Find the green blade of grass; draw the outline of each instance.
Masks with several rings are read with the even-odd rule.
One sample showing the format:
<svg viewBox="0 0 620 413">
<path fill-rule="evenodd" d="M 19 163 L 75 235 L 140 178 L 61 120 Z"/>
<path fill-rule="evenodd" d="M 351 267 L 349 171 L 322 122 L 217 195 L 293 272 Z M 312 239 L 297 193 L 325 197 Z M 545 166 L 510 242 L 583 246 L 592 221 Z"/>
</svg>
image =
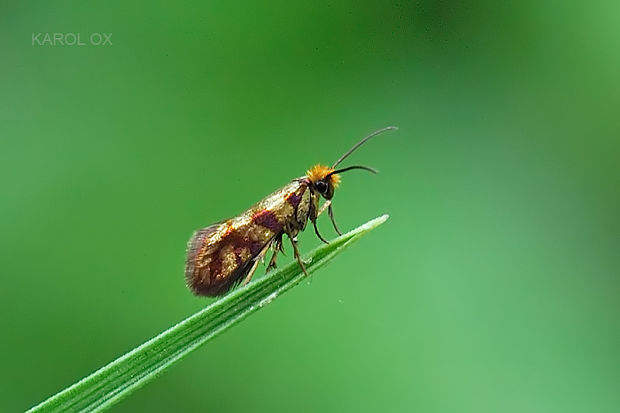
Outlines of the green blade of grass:
<svg viewBox="0 0 620 413">
<path fill-rule="evenodd" d="M 293 261 L 280 269 L 271 272 L 259 279 L 226 295 L 212 304 L 175 325 L 74 384 L 32 408 L 30 412 L 103 411 L 156 377 L 175 363 L 206 342 L 272 301 L 283 293 L 301 282 L 305 277 L 297 262 Z M 313 250 L 303 258 L 308 272 L 312 272 L 324 265 L 362 236 L 387 220 L 388 216 L 383 215 Z"/>
</svg>

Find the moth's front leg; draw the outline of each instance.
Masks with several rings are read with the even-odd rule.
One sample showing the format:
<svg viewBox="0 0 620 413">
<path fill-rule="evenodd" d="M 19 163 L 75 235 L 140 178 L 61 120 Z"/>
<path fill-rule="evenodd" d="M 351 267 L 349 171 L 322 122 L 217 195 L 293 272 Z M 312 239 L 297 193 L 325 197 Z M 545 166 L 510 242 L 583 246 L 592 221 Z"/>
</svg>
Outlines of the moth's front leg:
<svg viewBox="0 0 620 413">
<path fill-rule="evenodd" d="M 317 214 L 317 217 L 321 215 L 325 210 L 331 206 L 331 200 L 326 200 L 324 204 L 322 205 Z"/>
<path fill-rule="evenodd" d="M 330 205 L 332 201 L 326 201 L 321 208 L 317 212 L 316 207 L 318 204 L 318 195 L 312 193 L 311 197 L 310 210 L 309 218 L 313 225 L 315 233 L 320 240 L 326 244 L 330 244 L 320 233 L 317 226 L 317 219 L 320 214 L 325 210 L 326 206 Z"/>
</svg>

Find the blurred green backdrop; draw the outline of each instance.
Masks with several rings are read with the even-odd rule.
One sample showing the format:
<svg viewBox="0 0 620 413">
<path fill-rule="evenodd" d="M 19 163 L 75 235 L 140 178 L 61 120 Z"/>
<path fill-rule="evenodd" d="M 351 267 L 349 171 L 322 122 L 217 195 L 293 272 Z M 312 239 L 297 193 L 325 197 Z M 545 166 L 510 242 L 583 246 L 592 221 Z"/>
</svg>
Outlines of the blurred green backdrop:
<svg viewBox="0 0 620 413">
<path fill-rule="evenodd" d="M 619 254 L 620 2 L 465 1 L 268 3 L 114 2 L 4 2 L 0 8 L 0 48 L 0 260 L 3 277 L 0 305 L 0 411 L 19 411 L 32 406 L 212 301 L 191 296 L 183 282 L 184 247 L 192 230 L 237 213 L 318 162 L 329 163 L 369 131 L 394 123 L 402 128 L 363 147 L 350 161 L 380 168 L 381 175 L 348 173 L 334 200 L 337 220 L 346 230 L 386 212 L 391 220 L 304 284 L 217 339 L 117 406 L 112 411 L 517 412 L 613 412 L 620 406 Z M 33 33 L 79 33 L 86 46 L 32 45 Z M 90 33 L 111 33 L 112 45 L 96 46 L 88 43 Z M 303 252 L 319 244 L 311 230 L 300 237 Z M 327 220 L 321 220 L 322 233 L 334 236 Z"/>
</svg>

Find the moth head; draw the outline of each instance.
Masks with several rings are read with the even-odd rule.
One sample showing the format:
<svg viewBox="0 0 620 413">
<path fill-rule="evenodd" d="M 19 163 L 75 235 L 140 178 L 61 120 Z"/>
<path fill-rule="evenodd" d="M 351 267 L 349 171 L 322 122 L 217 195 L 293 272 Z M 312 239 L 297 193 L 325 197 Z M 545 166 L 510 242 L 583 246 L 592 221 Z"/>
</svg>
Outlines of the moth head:
<svg viewBox="0 0 620 413">
<path fill-rule="evenodd" d="M 336 169 L 337 166 L 352 153 L 370 139 L 386 131 L 398 129 L 394 126 L 389 126 L 372 133 L 361 140 L 345 153 L 330 167 L 318 164 L 309 169 L 305 174 L 311 184 L 312 190 L 317 192 L 327 200 L 331 200 L 334 194 L 334 190 L 338 187 L 340 180 L 339 174 L 350 170 L 359 169 L 365 170 L 374 173 L 378 172 L 374 169 L 367 166 L 357 165 Z"/>
<path fill-rule="evenodd" d="M 333 168 L 318 164 L 309 169 L 306 173 L 306 175 L 312 185 L 312 189 L 328 200 L 332 199 L 335 188 L 337 188 L 340 182 L 340 177 Z"/>
</svg>

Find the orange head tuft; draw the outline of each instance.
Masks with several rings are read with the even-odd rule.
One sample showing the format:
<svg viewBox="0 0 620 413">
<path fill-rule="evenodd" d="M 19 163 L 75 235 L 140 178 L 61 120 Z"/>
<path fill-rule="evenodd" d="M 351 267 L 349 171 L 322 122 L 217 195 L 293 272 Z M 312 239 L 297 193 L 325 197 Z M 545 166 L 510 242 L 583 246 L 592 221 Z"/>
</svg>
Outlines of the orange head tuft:
<svg viewBox="0 0 620 413">
<path fill-rule="evenodd" d="M 328 179 L 330 184 L 335 188 L 339 186 L 340 180 L 340 176 L 337 174 L 333 174 L 334 169 L 324 165 L 316 164 L 306 172 L 306 175 L 310 181 L 314 184 L 321 180 L 323 180 L 329 175 Z"/>
</svg>

